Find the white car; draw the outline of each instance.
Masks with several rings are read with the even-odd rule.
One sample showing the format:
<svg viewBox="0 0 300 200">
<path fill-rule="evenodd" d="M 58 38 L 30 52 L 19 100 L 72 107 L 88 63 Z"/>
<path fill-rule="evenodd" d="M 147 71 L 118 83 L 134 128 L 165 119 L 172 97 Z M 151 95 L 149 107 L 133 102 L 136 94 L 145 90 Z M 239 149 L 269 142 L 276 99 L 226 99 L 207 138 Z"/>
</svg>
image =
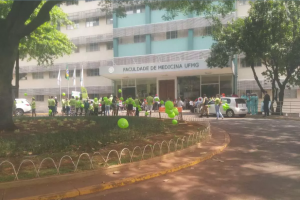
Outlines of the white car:
<svg viewBox="0 0 300 200">
<path fill-rule="evenodd" d="M 236 97 L 223 97 L 221 98 L 222 104 L 222 106 L 220 106 L 220 110 L 224 117 L 225 116 L 229 117 L 233 117 L 236 115 L 241 116 L 239 117 L 244 117 L 247 115 L 248 111 L 246 104 L 246 102 L 244 99 Z M 215 107 L 215 101 L 211 101 L 210 103 L 209 101 L 209 114 L 213 114 L 214 115 L 216 114 Z M 224 112 L 223 106 L 226 102 L 229 106 L 229 109 L 225 111 Z"/>
<path fill-rule="evenodd" d="M 27 103 L 29 102 L 25 99 L 15 99 L 16 101 L 16 112 L 15 110 L 16 116 L 22 116 L 24 113 L 31 112 L 31 108 L 30 103 Z"/>
</svg>

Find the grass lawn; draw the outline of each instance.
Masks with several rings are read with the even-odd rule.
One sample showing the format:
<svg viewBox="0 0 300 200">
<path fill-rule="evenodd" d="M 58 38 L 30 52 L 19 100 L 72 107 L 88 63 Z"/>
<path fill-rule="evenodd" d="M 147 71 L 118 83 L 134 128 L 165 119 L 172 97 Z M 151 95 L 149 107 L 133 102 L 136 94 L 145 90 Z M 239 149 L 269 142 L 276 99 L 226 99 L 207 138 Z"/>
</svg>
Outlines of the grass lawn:
<svg viewBox="0 0 300 200">
<path fill-rule="evenodd" d="M 34 118 L 25 117 L 21 118 L 16 118 L 15 122 L 19 129 L 13 132 L 0 132 L 0 163 L 5 160 L 12 162 L 17 171 L 22 160 L 30 159 L 36 165 L 37 171 L 43 159 L 49 157 L 54 160 L 46 159 L 40 169 L 40 176 L 47 176 L 57 174 L 55 164 L 58 168 L 60 160 L 64 155 L 68 155 L 61 160 L 60 173 L 69 173 L 74 171 L 74 164 L 78 164 L 78 171 L 90 169 L 91 165 L 90 160 L 93 156 L 93 163 L 94 169 L 104 167 L 106 157 L 110 150 L 116 150 L 119 154 L 123 148 L 128 148 L 131 152 L 123 151 L 121 161 L 123 163 L 130 162 L 130 154 L 137 145 L 142 149 L 148 144 L 152 147 L 155 143 L 164 141 L 168 142 L 172 139 L 175 141 L 179 138 L 187 137 L 192 134 L 204 129 L 204 126 L 196 123 L 182 123 L 173 126 L 171 120 L 162 120 L 154 118 L 134 117 L 125 117 L 129 123 L 129 128 L 123 130 L 117 126 L 117 121 L 122 117 L 66 117 L 44 118 L 46 117 Z M 29 161 L 23 163 L 18 176 L 21 179 L 35 178 L 36 174 L 32 163 Z M 14 180 L 14 175 L 12 167 L 7 163 L 0 166 L 0 182 Z M 116 153 L 112 151 L 106 164 L 111 165 L 119 163 L 118 157 Z M 168 149 L 167 145 L 162 146 L 162 153 L 156 144 L 153 152 L 154 156 L 167 153 Z M 137 161 L 142 159 L 141 149 L 136 148 L 132 161 Z M 151 158 L 151 148 L 146 148 L 143 159 Z M 170 151 L 175 151 L 175 145 L 170 145 Z M 78 163 L 78 157 L 83 153 L 89 153 L 82 155 Z"/>
</svg>

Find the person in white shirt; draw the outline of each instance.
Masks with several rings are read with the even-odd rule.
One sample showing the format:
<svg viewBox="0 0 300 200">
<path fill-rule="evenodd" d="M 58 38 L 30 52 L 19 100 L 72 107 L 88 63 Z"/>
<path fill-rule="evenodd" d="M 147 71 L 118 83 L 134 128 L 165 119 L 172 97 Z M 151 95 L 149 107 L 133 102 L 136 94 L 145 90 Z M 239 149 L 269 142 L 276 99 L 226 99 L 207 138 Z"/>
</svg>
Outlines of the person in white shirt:
<svg viewBox="0 0 300 200">
<path fill-rule="evenodd" d="M 176 103 L 177 105 L 177 107 L 183 107 L 184 104 L 181 100 L 179 96 Z"/>
</svg>

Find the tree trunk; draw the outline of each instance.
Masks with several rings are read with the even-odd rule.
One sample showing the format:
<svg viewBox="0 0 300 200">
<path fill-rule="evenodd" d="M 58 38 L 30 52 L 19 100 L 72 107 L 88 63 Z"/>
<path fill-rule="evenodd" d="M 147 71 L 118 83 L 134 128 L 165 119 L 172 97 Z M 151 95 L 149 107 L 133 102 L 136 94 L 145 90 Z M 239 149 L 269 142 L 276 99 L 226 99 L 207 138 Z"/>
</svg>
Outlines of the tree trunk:
<svg viewBox="0 0 300 200">
<path fill-rule="evenodd" d="M 0 109 L 1 113 L 0 118 L 0 130 L 14 130 L 16 127 L 13 122 L 12 115 L 13 102 L 12 95 L 12 79 L 14 64 L 16 60 L 19 40 L 12 38 L 9 33 L 0 30 Z"/>
<path fill-rule="evenodd" d="M 19 50 L 18 50 L 17 54 L 15 72 L 15 89 L 16 87 L 15 96 L 17 98 L 19 98 L 19 81 L 20 77 L 19 72 Z"/>
<path fill-rule="evenodd" d="M 280 115 L 284 114 L 282 112 L 283 103 L 284 99 L 284 95 L 285 85 L 284 87 L 280 87 L 279 94 L 279 102 L 277 104 L 276 112 L 280 114 Z"/>
<path fill-rule="evenodd" d="M 274 111 L 274 103 L 275 101 L 277 106 L 278 104 L 278 89 L 276 87 L 275 81 L 276 82 L 273 78 L 272 83 L 272 95 L 271 110 L 272 114 L 279 115 L 280 113 L 275 112 L 276 108 Z"/>
</svg>

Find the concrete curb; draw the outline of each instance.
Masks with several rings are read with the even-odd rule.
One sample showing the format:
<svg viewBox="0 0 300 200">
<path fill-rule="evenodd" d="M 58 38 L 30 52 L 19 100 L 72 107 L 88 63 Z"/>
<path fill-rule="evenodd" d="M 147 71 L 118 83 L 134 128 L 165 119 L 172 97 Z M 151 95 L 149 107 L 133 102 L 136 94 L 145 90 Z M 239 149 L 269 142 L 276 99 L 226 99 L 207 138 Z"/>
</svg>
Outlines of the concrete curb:
<svg viewBox="0 0 300 200">
<path fill-rule="evenodd" d="M 172 167 L 172 168 L 153 173 L 143 174 L 138 176 L 126 178 L 110 182 L 104 184 L 100 184 L 76 189 L 63 192 L 43 195 L 29 197 L 17 199 L 18 200 L 56 200 L 60 199 L 71 198 L 83 195 L 91 194 L 106 190 L 123 186 L 146 180 L 160 176 L 170 173 L 178 171 L 197 164 L 211 158 L 215 155 L 222 152 L 228 145 L 230 142 L 230 138 L 228 134 L 229 133 L 224 132 L 225 138 L 223 145 L 220 148 L 200 157 L 193 161 L 182 165 Z"/>
</svg>

